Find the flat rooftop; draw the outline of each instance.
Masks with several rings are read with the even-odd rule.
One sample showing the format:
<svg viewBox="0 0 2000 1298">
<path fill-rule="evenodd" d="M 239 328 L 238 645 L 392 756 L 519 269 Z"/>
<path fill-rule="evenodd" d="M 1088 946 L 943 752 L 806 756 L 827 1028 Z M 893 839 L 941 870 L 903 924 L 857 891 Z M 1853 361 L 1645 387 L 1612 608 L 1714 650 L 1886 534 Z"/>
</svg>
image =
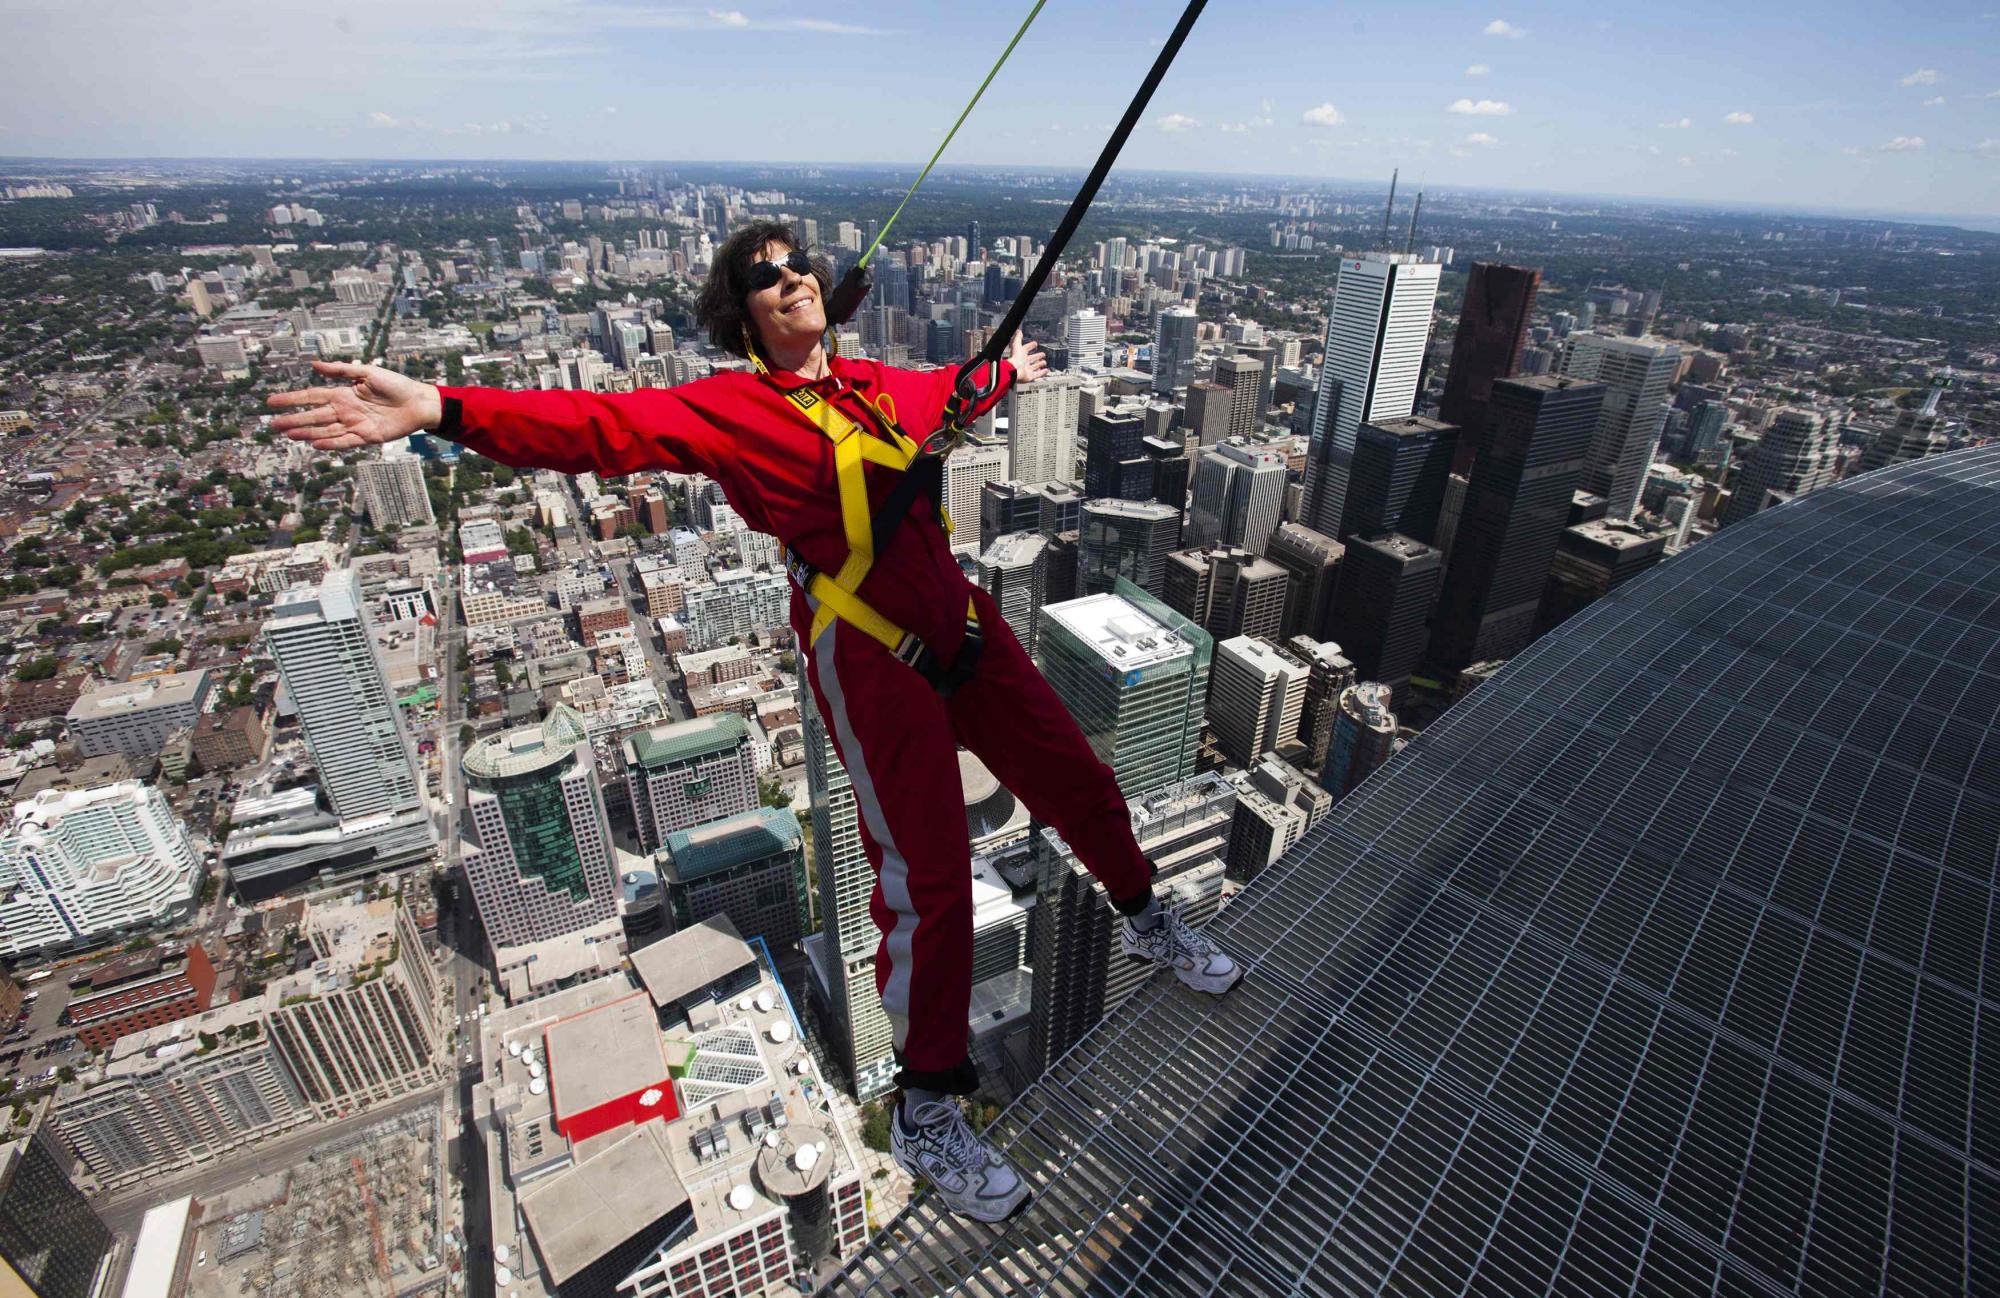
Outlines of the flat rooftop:
<svg viewBox="0 0 2000 1298">
<path fill-rule="evenodd" d="M 153 709 L 185 706 L 196 703 L 209 673 L 206 668 L 151 677 L 138 681 L 102 685 L 81 695 L 66 715 L 72 723 L 108 719 Z"/>
<path fill-rule="evenodd" d="M 542 1181 L 520 1198 L 520 1209 L 529 1225 L 551 1280 L 560 1285 L 688 1200 L 688 1194 L 675 1170 L 664 1125 L 657 1122 L 642 1123 L 565 1174 Z"/>
<path fill-rule="evenodd" d="M 1139 669 L 1191 655 L 1194 647 L 1177 633 L 1158 622 L 1122 596 L 1106 592 L 1044 607 L 1043 616 L 1052 618 L 1096 651 L 1107 663 L 1123 669 Z"/>
<path fill-rule="evenodd" d="M 644 994 L 635 993 L 552 1023 L 545 1029 L 554 1112 L 559 1122 L 663 1081 L 670 1073 L 652 1004 Z"/>
<path fill-rule="evenodd" d="M 755 956 L 726 915 L 718 915 L 632 953 L 630 959 L 654 1006 L 665 1007 L 743 967 L 755 963 Z"/>
</svg>

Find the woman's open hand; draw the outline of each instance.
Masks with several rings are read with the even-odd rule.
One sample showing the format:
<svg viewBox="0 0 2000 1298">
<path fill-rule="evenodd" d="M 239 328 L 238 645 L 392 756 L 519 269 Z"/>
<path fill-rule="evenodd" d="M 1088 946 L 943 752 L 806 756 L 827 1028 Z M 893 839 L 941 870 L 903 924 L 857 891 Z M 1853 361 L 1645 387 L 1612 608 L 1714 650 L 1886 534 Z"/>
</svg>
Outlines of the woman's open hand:
<svg viewBox="0 0 2000 1298">
<path fill-rule="evenodd" d="M 1015 370 L 1016 383 L 1029 383 L 1046 375 L 1050 370 L 1039 344 L 1029 340 L 1022 333 L 1017 333 L 1011 343 L 1007 358 Z"/>
<path fill-rule="evenodd" d="M 442 402 L 437 387 L 379 366 L 315 360 L 312 365 L 322 375 L 347 381 L 344 385 L 301 389 L 273 394 L 267 399 L 269 406 L 297 411 L 274 419 L 271 426 L 294 440 L 310 442 L 316 450 L 329 451 L 385 443 L 437 426 L 442 416 Z"/>
</svg>

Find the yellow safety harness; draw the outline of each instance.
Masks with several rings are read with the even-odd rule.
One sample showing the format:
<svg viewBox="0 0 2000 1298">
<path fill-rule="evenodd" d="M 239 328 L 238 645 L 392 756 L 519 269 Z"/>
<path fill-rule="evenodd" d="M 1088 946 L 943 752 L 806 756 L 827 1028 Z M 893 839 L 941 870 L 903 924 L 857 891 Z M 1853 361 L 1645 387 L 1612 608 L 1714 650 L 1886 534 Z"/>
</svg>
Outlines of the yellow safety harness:
<svg viewBox="0 0 2000 1298">
<path fill-rule="evenodd" d="M 783 395 L 833 446 L 837 488 L 848 552 L 838 572 L 831 574 L 815 569 L 794 550 L 787 550 L 787 569 L 792 580 L 815 604 L 808 642 L 809 648 L 836 617 L 883 644 L 897 659 L 921 673 L 943 698 L 972 678 L 983 643 L 976 607 L 969 597 L 966 609 L 966 634 L 957 657 L 948 668 L 920 638 L 885 617 L 856 594 L 881 550 L 893 536 L 895 520 L 880 539 L 870 513 L 864 466 L 869 462 L 897 472 L 907 472 L 920 447 L 897 426 L 889 400 L 866 401 L 887 438 L 870 437 L 856 422 L 810 387 L 781 389 Z M 948 536 L 952 522 L 941 502 L 933 502 Z M 771 374 L 752 346 L 750 360 L 764 378 Z"/>
</svg>

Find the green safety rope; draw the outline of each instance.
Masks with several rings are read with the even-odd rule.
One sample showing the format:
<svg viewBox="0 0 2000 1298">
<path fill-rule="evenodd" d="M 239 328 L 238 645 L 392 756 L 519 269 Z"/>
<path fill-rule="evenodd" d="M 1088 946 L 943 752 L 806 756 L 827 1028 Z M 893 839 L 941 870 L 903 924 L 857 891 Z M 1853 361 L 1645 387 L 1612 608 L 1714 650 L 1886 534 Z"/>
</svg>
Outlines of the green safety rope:
<svg viewBox="0 0 2000 1298">
<path fill-rule="evenodd" d="M 861 257 L 858 266 L 865 268 L 892 228 L 903 209 L 941 157 L 943 153 L 1043 7 L 1047 0 L 1037 0 L 1034 5 L 973 96 L 888 220 L 880 229 L 875 239 Z"/>
</svg>

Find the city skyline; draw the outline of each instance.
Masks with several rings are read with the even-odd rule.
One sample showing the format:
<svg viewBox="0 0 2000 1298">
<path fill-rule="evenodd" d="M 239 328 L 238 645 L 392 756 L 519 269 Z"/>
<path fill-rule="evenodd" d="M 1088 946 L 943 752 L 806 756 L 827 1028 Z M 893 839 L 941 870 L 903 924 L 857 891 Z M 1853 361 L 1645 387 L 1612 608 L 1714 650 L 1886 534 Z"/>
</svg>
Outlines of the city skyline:
<svg viewBox="0 0 2000 1298">
<path fill-rule="evenodd" d="M 2000 15 L 1935 6 L 1916 13 L 1845 4 L 1813 28 L 1777 31 L 1708 2 L 1651 17 L 1568 3 L 1477 14 L 1420 6 L 1335 14 L 1306 5 L 1279 6 L 1248 27 L 1219 5 L 1206 13 L 1121 161 L 1127 169 L 1336 180 L 1383 175 L 1397 165 L 1435 192 L 1498 189 L 1723 204 L 1786 202 L 1799 208 L 1990 218 L 2000 194 Z M 109 25 L 35 3 L 11 9 L 12 54 L 0 53 L 1 148 L 16 157 L 370 157 L 414 160 L 655 159 L 908 166 L 928 155 L 997 42 L 929 9 L 893 2 L 838 22 L 766 5 L 744 10 L 546 0 L 428 5 L 419 13 L 366 1 L 335 16 L 213 5 L 169 14 L 137 10 Z M 1071 169 L 1087 165 L 1178 6 L 1128 4 L 1045 10 L 947 155 L 957 165 Z M 813 144 L 799 146 L 802 102 L 783 93 L 744 95 L 743 86 L 778 86 L 772 38 L 801 40 L 813 62 L 837 64 L 852 85 L 895 84 L 895 95 L 854 95 L 808 108 Z M 251 67 L 285 64 L 284 76 L 240 78 L 232 87 L 240 116 L 181 93 L 180 72 L 195 57 Z M 122 68 L 114 82 L 86 73 L 109 62 Z M 1275 24 L 1292 33 L 1281 43 L 1263 39 Z M 1788 42 L 1790 58 L 1769 58 L 1776 39 Z"/>
</svg>

